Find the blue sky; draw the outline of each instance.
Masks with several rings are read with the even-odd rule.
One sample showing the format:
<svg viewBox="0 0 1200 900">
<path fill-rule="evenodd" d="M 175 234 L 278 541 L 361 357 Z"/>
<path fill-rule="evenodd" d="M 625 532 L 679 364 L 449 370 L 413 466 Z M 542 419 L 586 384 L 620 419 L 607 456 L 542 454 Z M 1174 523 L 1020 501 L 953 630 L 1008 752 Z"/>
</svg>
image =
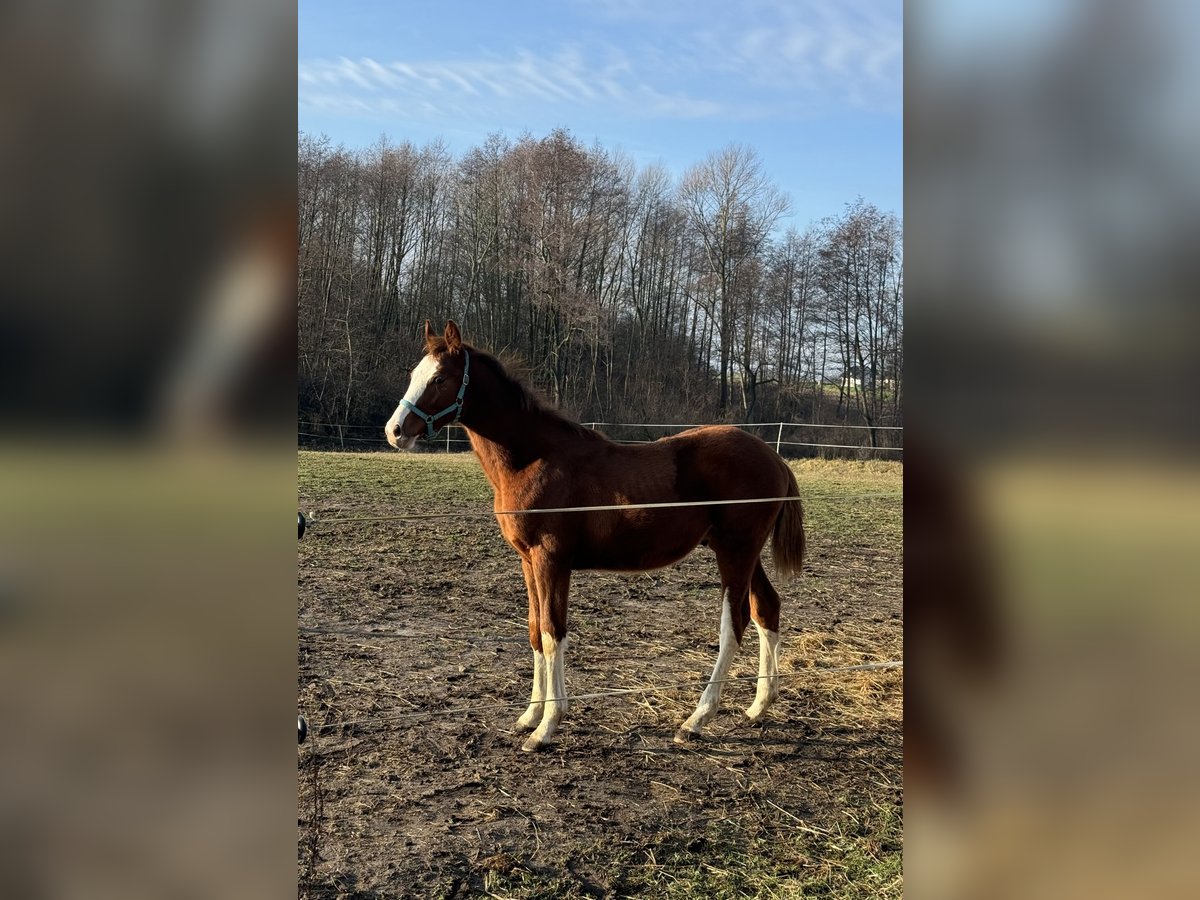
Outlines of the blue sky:
<svg viewBox="0 0 1200 900">
<path fill-rule="evenodd" d="M 580 141 L 626 152 L 641 166 L 660 162 L 676 175 L 732 141 L 756 148 L 769 174 L 793 199 L 791 223 L 801 228 L 860 196 L 886 210 L 902 213 L 902 12 L 900 0 L 561 0 L 544 2 L 452 0 L 299 0 L 299 127 L 354 148 L 369 145 L 382 134 L 420 144 L 440 136 L 457 156 L 498 130 L 514 139 L 527 130 L 539 138 L 555 127 L 568 127 Z"/>
</svg>

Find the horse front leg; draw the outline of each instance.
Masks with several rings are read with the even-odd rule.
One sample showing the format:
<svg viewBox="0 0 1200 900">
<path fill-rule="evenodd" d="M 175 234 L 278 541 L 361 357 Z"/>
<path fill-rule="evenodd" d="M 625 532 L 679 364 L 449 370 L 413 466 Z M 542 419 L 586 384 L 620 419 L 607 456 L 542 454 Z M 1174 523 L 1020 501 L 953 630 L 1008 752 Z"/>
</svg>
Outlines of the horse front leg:
<svg viewBox="0 0 1200 900">
<path fill-rule="evenodd" d="M 541 647 L 544 658 L 544 675 L 545 693 L 541 721 L 521 748 L 528 752 L 540 750 L 549 746 L 568 705 L 565 683 L 565 654 L 567 642 L 567 609 L 571 568 L 557 563 L 543 554 L 534 557 L 532 566 L 538 593 L 538 619 Z"/>
<path fill-rule="evenodd" d="M 519 732 L 532 731 L 542 719 L 546 689 L 546 660 L 542 648 L 538 592 L 532 566 L 522 559 L 522 569 L 527 588 L 528 602 L 529 641 L 533 652 L 533 679 L 529 706 L 517 721 L 516 728 Z"/>
</svg>

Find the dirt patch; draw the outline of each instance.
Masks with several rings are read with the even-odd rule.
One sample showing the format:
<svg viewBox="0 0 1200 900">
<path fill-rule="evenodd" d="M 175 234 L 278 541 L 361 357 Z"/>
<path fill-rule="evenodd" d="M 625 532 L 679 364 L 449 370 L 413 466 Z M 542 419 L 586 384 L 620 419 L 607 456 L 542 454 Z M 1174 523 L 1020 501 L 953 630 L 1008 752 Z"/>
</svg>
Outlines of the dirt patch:
<svg viewBox="0 0 1200 900">
<path fill-rule="evenodd" d="M 671 569 L 635 576 L 587 572 L 574 575 L 567 677 L 571 694 L 695 681 L 691 686 L 573 703 L 551 752 L 525 755 L 512 727 L 527 698 L 533 663 L 526 639 L 525 592 L 517 560 L 490 517 L 331 524 L 337 518 L 491 509 L 490 489 L 471 456 L 300 453 L 300 508 L 312 513 L 312 526 L 299 548 L 299 703 L 313 734 L 299 752 L 299 837 L 301 893 L 314 897 L 595 896 L 900 896 L 901 749 L 901 670 L 824 674 L 811 668 L 901 658 L 901 517 L 899 465 L 866 470 L 851 463 L 797 467 L 810 532 L 805 576 L 780 588 L 783 599 L 782 697 L 760 726 L 744 727 L 739 716 L 755 694 L 752 681 L 727 686 L 723 711 L 694 745 L 679 748 L 671 737 L 692 709 L 715 658 L 720 598 L 714 556 L 703 548 Z M 731 674 L 757 675 L 757 643 L 751 628 Z"/>
</svg>

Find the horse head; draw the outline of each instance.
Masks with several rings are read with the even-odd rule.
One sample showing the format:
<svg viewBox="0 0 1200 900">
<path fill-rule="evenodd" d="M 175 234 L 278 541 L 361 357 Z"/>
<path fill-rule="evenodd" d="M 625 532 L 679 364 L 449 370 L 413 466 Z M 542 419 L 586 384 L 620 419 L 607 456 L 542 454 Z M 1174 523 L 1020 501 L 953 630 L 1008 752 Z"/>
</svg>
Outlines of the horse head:
<svg viewBox="0 0 1200 900">
<path fill-rule="evenodd" d="M 385 426 L 385 435 L 389 443 L 397 449 L 411 449 L 421 433 L 431 438 L 440 427 L 458 421 L 469 379 L 470 355 L 462 343 L 460 331 L 455 322 L 448 320 L 443 335 L 436 335 L 427 320 L 425 326 L 425 355 L 412 372 L 408 390 Z"/>
</svg>

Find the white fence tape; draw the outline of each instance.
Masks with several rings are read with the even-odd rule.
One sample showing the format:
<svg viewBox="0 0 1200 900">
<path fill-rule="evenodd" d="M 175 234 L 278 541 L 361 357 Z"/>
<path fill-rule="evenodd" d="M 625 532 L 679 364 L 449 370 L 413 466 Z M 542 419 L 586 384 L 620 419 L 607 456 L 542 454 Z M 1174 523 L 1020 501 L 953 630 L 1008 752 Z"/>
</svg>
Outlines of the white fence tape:
<svg viewBox="0 0 1200 900">
<path fill-rule="evenodd" d="M 774 445 L 777 452 L 784 446 L 796 446 L 823 449 L 841 449 L 874 452 L 903 452 L 903 446 L 876 446 L 820 443 L 783 440 L 784 428 L 825 428 L 872 429 L 882 431 L 903 431 L 903 426 L 884 426 L 844 425 L 824 423 L 774 422 L 770 423 L 708 423 L 713 424 L 729 424 L 742 429 L 777 428 L 775 440 L 766 442 Z M 341 443 L 368 444 L 387 446 L 387 441 L 382 438 L 375 439 L 345 436 L 344 429 L 370 429 L 379 432 L 382 426 L 353 424 L 301 422 L 302 426 L 337 428 L 339 433 L 322 435 L 309 431 L 298 431 L 298 436 L 334 441 Z M 588 428 L 675 429 L 683 430 L 706 426 L 691 424 L 582 422 Z M 451 444 L 470 444 L 466 438 L 451 437 L 451 429 L 462 429 L 462 425 L 451 425 L 445 427 L 445 438 L 438 438 L 438 443 L 444 442 L 448 451 Z M 650 440 L 614 440 L 618 443 L 633 444 L 654 443 Z"/>
</svg>

